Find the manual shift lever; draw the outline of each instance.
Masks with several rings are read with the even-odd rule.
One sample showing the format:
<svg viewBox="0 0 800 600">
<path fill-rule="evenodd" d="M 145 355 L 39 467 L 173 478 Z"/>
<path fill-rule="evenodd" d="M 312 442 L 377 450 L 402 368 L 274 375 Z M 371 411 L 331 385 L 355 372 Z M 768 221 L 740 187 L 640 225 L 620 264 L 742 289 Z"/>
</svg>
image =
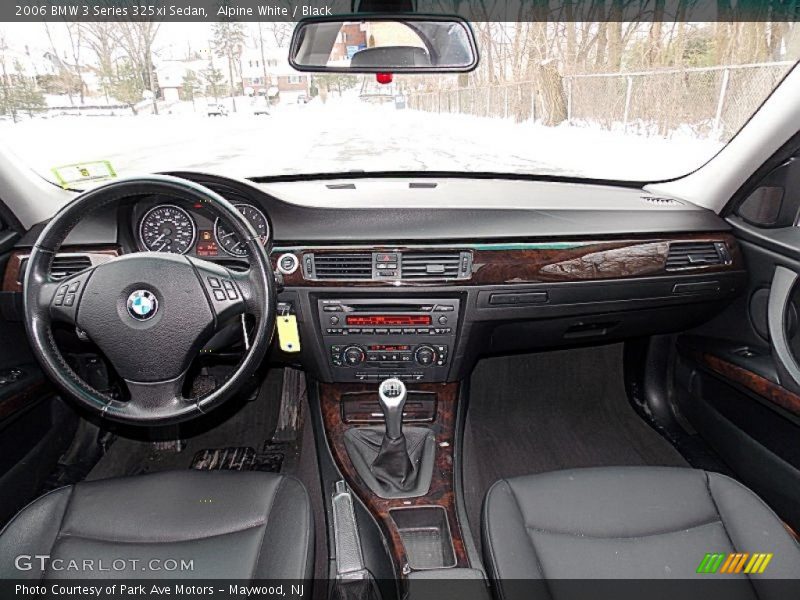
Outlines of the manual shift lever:
<svg viewBox="0 0 800 600">
<path fill-rule="evenodd" d="M 407 396 L 407 390 L 405 384 L 399 379 L 394 378 L 384 380 L 380 385 L 378 392 L 380 405 L 384 415 L 386 430 L 385 435 L 389 438 L 395 440 L 403 436 L 402 425 L 403 410 Z"/>
<path fill-rule="evenodd" d="M 345 444 L 349 455 L 358 474 L 373 492 L 383 498 L 398 498 L 417 497 L 426 494 L 430 485 L 435 455 L 435 436 L 432 430 L 426 427 L 408 427 L 403 431 L 403 410 L 408 393 L 405 384 L 396 377 L 382 381 L 379 387 L 378 396 L 385 422 L 385 427 L 351 427 L 345 434 Z"/>
</svg>

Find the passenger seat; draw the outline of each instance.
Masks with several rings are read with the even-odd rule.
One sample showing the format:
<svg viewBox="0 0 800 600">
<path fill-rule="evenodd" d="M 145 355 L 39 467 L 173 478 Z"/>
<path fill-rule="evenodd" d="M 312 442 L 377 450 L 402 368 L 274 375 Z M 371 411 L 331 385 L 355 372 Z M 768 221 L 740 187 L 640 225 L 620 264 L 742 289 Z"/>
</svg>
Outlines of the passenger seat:
<svg viewBox="0 0 800 600">
<path fill-rule="evenodd" d="M 485 559 L 497 593 L 505 599 L 526 597 L 524 586 L 504 586 L 503 580 L 536 579 L 682 579 L 703 576 L 697 572 L 707 553 L 772 553 L 765 573 L 749 577 L 757 592 L 759 578 L 800 578 L 800 548 L 773 511 L 750 490 L 728 477 L 700 470 L 660 467 L 621 467 L 576 469 L 500 480 L 487 492 L 483 507 L 482 534 Z M 748 558 L 739 575 L 749 587 L 745 574 Z"/>
</svg>

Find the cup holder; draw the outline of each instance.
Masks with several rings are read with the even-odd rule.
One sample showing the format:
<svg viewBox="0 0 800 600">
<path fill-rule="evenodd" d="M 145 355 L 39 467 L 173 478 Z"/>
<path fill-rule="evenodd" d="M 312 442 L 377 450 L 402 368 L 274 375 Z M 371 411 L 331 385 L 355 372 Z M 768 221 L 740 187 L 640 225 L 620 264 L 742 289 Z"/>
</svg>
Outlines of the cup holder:
<svg viewBox="0 0 800 600">
<path fill-rule="evenodd" d="M 456 567 L 456 561 L 447 514 L 444 508 L 440 506 L 425 506 L 421 507 L 399 508 L 390 509 L 389 513 L 397 529 L 404 546 L 409 567 L 414 570 L 426 570 Z"/>
</svg>

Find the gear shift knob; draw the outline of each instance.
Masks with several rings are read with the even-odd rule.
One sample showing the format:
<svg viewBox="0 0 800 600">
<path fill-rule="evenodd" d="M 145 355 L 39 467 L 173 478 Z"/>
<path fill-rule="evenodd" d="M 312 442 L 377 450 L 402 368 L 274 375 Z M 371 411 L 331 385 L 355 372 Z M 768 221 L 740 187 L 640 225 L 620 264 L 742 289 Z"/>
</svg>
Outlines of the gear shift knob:
<svg viewBox="0 0 800 600">
<path fill-rule="evenodd" d="M 380 404 L 385 418 L 386 436 L 391 439 L 397 439 L 402 437 L 402 421 L 403 409 L 407 396 L 407 390 L 405 385 L 401 380 L 394 378 L 384 380 L 380 385 L 378 392 Z"/>
</svg>

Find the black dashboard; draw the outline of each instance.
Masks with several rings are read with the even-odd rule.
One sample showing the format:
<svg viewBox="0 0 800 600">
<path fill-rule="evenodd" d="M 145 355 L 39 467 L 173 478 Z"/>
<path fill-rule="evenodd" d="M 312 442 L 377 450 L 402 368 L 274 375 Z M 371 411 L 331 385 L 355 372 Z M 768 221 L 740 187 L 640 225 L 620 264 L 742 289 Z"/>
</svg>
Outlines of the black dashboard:
<svg viewBox="0 0 800 600">
<path fill-rule="evenodd" d="M 604 342 L 686 329 L 711 316 L 743 288 L 746 272 L 737 244 L 726 223 L 711 212 L 674 198 L 657 198 L 633 187 L 477 178 L 360 178 L 332 181 L 241 181 L 205 174 L 176 173 L 216 191 L 240 209 L 269 250 L 278 281 L 281 310 L 296 314 L 302 344 L 299 352 L 284 353 L 276 347 L 272 359 L 298 362 L 322 381 L 367 381 L 390 376 L 428 382 L 454 381 L 465 377 L 481 355 Z M 87 215 L 65 241 L 64 253 L 173 251 L 236 268 L 246 268 L 247 256 L 222 224 L 202 205 L 185 206 L 167 197 L 132 198 L 116 210 Z M 19 244 L 20 261 L 40 230 L 35 226 Z M 7 271 L 3 287 L 16 283 Z"/>
</svg>

